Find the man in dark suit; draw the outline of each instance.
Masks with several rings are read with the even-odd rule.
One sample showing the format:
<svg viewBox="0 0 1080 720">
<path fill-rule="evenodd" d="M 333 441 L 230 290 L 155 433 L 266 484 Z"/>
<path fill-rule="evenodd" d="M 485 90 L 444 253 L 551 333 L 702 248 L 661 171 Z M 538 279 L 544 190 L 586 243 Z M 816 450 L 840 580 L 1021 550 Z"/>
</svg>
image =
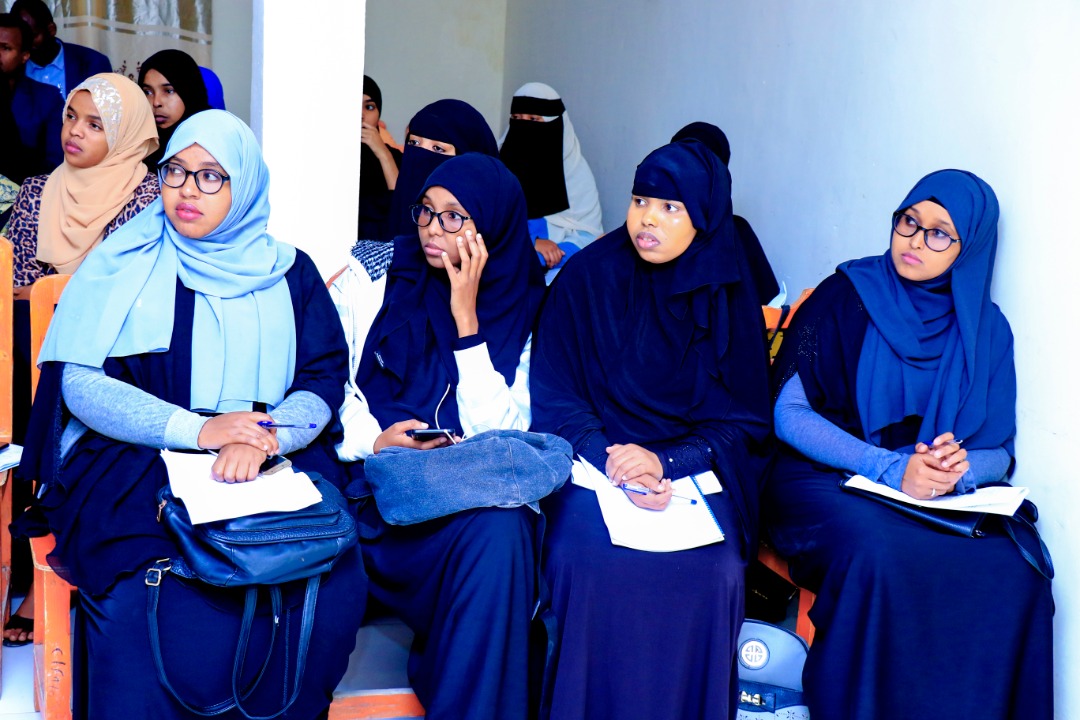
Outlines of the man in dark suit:
<svg viewBox="0 0 1080 720">
<path fill-rule="evenodd" d="M 112 72 L 112 65 L 106 55 L 87 47 L 60 41 L 56 36 L 57 29 L 50 10 L 43 0 L 16 0 L 9 12 L 21 17 L 30 27 L 32 35 L 29 61 L 26 67 L 27 77 L 56 87 L 64 100 L 75 86 L 96 73 Z"/>
<path fill-rule="evenodd" d="M 29 53 L 30 28 L 15 14 L 0 14 L 0 173 L 19 183 L 31 175 L 51 172 L 64 160 L 60 140 L 63 110 L 63 101 L 53 87 L 25 78 L 24 69 Z"/>
</svg>

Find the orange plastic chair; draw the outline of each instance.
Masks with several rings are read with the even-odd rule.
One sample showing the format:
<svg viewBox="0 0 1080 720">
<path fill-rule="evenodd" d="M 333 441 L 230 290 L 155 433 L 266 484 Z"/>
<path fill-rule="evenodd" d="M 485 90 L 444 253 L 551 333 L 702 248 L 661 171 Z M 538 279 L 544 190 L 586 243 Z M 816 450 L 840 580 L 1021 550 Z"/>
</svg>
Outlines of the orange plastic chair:
<svg viewBox="0 0 1080 720">
<path fill-rule="evenodd" d="M 0 236 L 0 317 L 5 319 L 0 325 L 0 445 L 11 443 L 13 428 L 12 414 L 13 400 L 13 328 L 13 248 L 11 243 Z M 10 615 L 11 540 L 8 527 L 12 519 L 11 470 L 0 471 L 0 604 L 0 618 L 6 623 Z"/>
<path fill-rule="evenodd" d="M 783 332 L 788 328 L 796 310 L 812 293 L 813 287 L 804 290 L 790 307 L 788 312 L 784 313 L 781 308 L 761 306 L 769 339 L 770 364 L 778 351 L 783 338 Z M 799 592 L 798 614 L 796 622 L 796 633 L 804 639 L 808 644 L 812 644 L 815 630 L 808 614 L 816 598 L 815 594 L 808 590 L 800 587 Z M 787 562 L 772 548 L 763 542 L 759 547 L 758 560 L 771 570 L 793 584 Z"/>
<path fill-rule="evenodd" d="M 46 558 L 55 546 L 55 537 L 49 536 L 32 538 L 30 542 L 34 568 L 34 595 L 35 609 L 34 632 L 34 678 L 35 708 L 42 714 L 42 720 L 71 720 L 71 629 L 70 625 L 71 593 L 75 588 L 57 575 L 48 564 Z M 39 279 L 32 287 L 30 298 L 32 367 L 31 372 L 32 394 L 36 394 L 40 373 L 37 367 L 37 358 L 60 296 L 70 277 L 66 275 L 52 275 Z"/>
</svg>

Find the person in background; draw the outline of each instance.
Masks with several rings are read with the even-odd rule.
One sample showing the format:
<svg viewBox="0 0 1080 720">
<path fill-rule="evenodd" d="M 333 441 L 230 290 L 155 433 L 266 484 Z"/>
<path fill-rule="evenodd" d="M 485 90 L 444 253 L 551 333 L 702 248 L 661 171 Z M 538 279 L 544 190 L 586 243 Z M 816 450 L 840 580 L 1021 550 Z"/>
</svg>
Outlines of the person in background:
<svg viewBox="0 0 1080 720">
<path fill-rule="evenodd" d="M 527 430 L 530 424 L 529 366 L 534 322 L 544 293 L 544 282 L 528 236 L 524 198 L 518 181 L 497 158 L 471 153 L 451 158 L 434 170 L 417 194 L 411 213 L 413 233 L 396 237 L 388 281 L 376 283 L 365 266 L 355 262 L 334 281 L 331 292 L 349 344 L 350 372 L 339 411 L 345 434 L 336 451 L 356 478 L 352 497 L 369 496 L 363 480 L 363 461 L 391 446 L 428 450 L 450 442 L 447 437 L 421 442 L 408 435 L 413 429 L 444 427 L 468 437 L 489 429 Z M 530 617 L 536 600 L 536 554 L 538 514 L 528 507 L 470 509 L 416 524 L 397 526 L 386 523 L 372 498 L 366 497 L 358 516 L 365 562 L 370 574 L 372 595 L 401 616 L 416 634 L 409 666 L 411 683 L 431 720 L 524 720 L 527 709 Z"/>
<path fill-rule="evenodd" d="M 153 116 L 159 132 L 159 148 L 144 160 L 150 170 L 156 172 L 170 138 L 180 123 L 197 113 L 210 108 L 202 72 L 193 58 L 185 52 L 174 49 L 167 49 L 154 54 L 141 64 L 138 81 L 153 109 Z"/>
<path fill-rule="evenodd" d="M 530 82 L 517 89 L 511 104 L 509 126 L 501 142 L 500 157 L 520 179 L 527 198 L 531 234 L 542 263 L 549 271 L 559 267 L 567 257 L 586 245 L 602 233 L 601 209 L 596 184 L 562 100 L 554 89 L 544 83 Z M 547 278 L 549 283 L 555 274 L 549 272 Z"/>
<path fill-rule="evenodd" d="M 49 175 L 34 176 L 25 180 L 16 197 L 6 234 L 14 248 L 14 349 L 13 434 L 16 442 L 24 443 L 30 408 L 30 349 L 29 292 L 32 284 L 46 272 L 73 273 L 97 245 L 153 202 L 160 195 L 157 175 L 148 171 L 141 159 L 157 148 L 157 136 L 150 110 L 138 86 L 121 74 L 105 73 L 89 78 L 73 90 L 65 107 L 62 135 L 64 162 Z M 23 602 L 4 627 L 4 644 L 14 647 L 32 640 L 33 602 Z"/>
<path fill-rule="evenodd" d="M 388 223 L 389 237 L 415 233 L 415 227 L 411 215 L 411 209 L 430 174 L 451 157 L 472 152 L 498 157 L 498 145 L 489 125 L 480 113 L 468 103 L 454 99 L 443 99 L 427 105 L 414 115 L 406 129 L 405 147 L 392 201 Z"/>
<path fill-rule="evenodd" d="M 25 76 L 25 67 L 28 61 L 31 34 L 28 25 L 15 13 L 0 13 L 0 173 L 16 183 L 21 183 L 29 176 L 52 171 L 63 159 L 60 143 L 61 117 L 64 105 L 63 98 L 51 87 Z"/>
<path fill-rule="evenodd" d="M 779 286 L 772 268 L 759 240 L 748 221 L 739 215 L 734 215 L 734 221 L 738 238 L 742 246 L 748 265 L 751 278 L 761 305 L 766 305 L 779 294 Z M 705 122 L 693 122 L 678 131 L 672 138 L 672 142 L 688 139 L 700 141 L 712 150 L 725 166 L 729 165 L 731 152 L 727 137 L 719 127 Z"/>
<path fill-rule="evenodd" d="M 767 369 L 761 308 L 745 278 L 745 266 L 732 223 L 729 174 L 718 158 L 699 142 L 678 142 L 656 149 L 637 168 L 625 225 L 599 239 L 572 257 L 551 286 L 539 322 L 531 372 L 534 430 L 561 435 L 615 486 L 636 485 L 638 493 L 627 490 L 625 500 L 647 510 L 663 511 L 673 499 L 672 481 L 714 470 L 723 489 L 704 497 L 724 534 L 723 541 L 676 552 L 647 552 L 613 545 L 594 491 L 569 483 L 540 504 L 549 517 L 542 562 L 560 632 L 550 715 L 557 720 L 645 718 L 652 720 L 699 720 L 734 717 L 737 673 L 734 660 L 744 609 L 746 563 L 757 551 L 758 488 L 770 426 Z"/>
<path fill-rule="evenodd" d="M 387 219 L 402 160 L 402 153 L 385 142 L 380 133 L 380 119 L 382 107 L 382 93 L 376 82 L 365 74 L 363 82 L 363 103 L 361 121 L 361 172 L 359 194 L 358 228 L 357 237 L 361 239 L 383 239 L 388 237 Z"/>
<path fill-rule="evenodd" d="M 57 29 L 51 11 L 43 0 L 16 0 L 9 12 L 20 16 L 30 26 L 32 37 L 29 61 L 26 68 L 27 76 L 56 88 L 61 99 L 65 98 L 71 89 L 92 75 L 113 72 L 112 64 L 106 55 L 89 47 L 63 42 L 56 37 Z"/>
<path fill-rule="evenodd" d="M 1008 479 L 1014 465 L 1017 391 L 1013 337 L 1008 320 L 990 298 L 1000 210 L 992 187 L 970 172 L 944 169 L 920 179 L 880 228 L 891 230 L 885 253 L 842 263 L 801 306 L 776 359 L 775 432 L 782 445 L 765 486 L 763 518 L 770 541 L 789 561 L 793 580 L 817 594 L 811 615 L 817 631 L 803 673 L 805 696 L 813 720 L 895 720 L 972 717 L 988 720 L 1048 720 L 1054 716 L 1053 601 L 1048 569 L 1030 528 L 1017 530 L 1016 541 L 990 518 L 977 538 L 941 530 L 890 507 L 840 489 L 843 479 L 855 473 L 918 500 L 972 492 L 979 486 Z"/>
</svg>

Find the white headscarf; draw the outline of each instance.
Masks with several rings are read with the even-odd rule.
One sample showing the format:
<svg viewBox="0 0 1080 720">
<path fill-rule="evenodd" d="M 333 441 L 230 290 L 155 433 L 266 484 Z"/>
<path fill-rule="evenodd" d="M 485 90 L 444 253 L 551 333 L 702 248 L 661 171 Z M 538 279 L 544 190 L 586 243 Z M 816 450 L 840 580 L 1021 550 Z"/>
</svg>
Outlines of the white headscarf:
<svg viewBox="0 0 1080 720">
<path fill-rule="evenodd" d="M 570 207 L 563 211 L 546 217 L 550 239 L 557 243 L 563 240 L 567 234 L 578 232 L 587 233 L 595 237 L 603 233 L 599 198 L 595 180 L 590 168 L 580 150 L 580 145 L 567 112 L 562 115 L 564 125 L 563 140 L 563 158 L 566 189 Z M 558 93 L 548 85 L 537 82 L 531 82 L 521 86 L 513 96 L 553 100 L 560 99 Z M 507 137 L 505 131 L 499 141 L 500 148 Z M 553 116 L 544 120 L 554 120 Z"/>
</svg>

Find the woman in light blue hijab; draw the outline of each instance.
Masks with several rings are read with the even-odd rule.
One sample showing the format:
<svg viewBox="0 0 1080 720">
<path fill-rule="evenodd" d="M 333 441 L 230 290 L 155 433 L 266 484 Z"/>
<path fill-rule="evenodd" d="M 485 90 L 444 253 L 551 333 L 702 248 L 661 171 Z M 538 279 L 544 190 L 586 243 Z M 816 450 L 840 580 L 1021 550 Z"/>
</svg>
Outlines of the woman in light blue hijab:
<svg viewBox="0 0 1080 720">
<path fill-rule="evenodd" d="M 80 631 L 89 658 L 82 676 L 87 717 L 126 717 L 195 718 L 159 680 L 148 637 L 145 571 L 157 560 L 182 554 L 155 517 L 155 494 L 169 479 L 159 450 L 215 451 L 214 478 L 227 482 L 256 481 L 261 463 L 271 454 L 287 455 L 296 468 L 342 484 L 332 446 L 341 433 L 335 412 L 348 372 L 348 357 L 340 323 L 317 269 L 304 253 L 267 235 L 269 174 L 252 131 L 233 115 L 212 109 L 187 120 L 174 132 L 159 169 L 163 196 L 114 234 L 87 259 L 65 290 L 39 358 L 42 370 L 26 451 L 32 475 L 42 480 L 40 506 L 58 545 L 48 561 L 80 590 Z M 176 694 L 193 705 L 210 706 L 231 696 L 230 680 L 243 606 L 243 590 L 219 589 L 166 575 L 161 586 L 161 655 Z M 333 690 L 344 673 L 363 610 L 367 584 L 358 552 L 343 556 L 320 588 L 312 643 L 300 693 L 288 717 L 315 717 L 326 711 Z M 251 657 L 272 657 L 263 680 L 244 704 L 249 713 L 268 714 L 280 709 L 282 682 L 291 683 L 296 644 L 303 598 L 303 583 L 286 587 L 282 626 L 290 638 L 270 651 L 270 621 L 256 618 Z M 305 429 L 266 430 L 259 421 L 303 425 Z M 259 662 L 250 662 L 243 681 L 257 673 Z M 240 717 L 235 708 L 219 717 Z"/>
</svg>

